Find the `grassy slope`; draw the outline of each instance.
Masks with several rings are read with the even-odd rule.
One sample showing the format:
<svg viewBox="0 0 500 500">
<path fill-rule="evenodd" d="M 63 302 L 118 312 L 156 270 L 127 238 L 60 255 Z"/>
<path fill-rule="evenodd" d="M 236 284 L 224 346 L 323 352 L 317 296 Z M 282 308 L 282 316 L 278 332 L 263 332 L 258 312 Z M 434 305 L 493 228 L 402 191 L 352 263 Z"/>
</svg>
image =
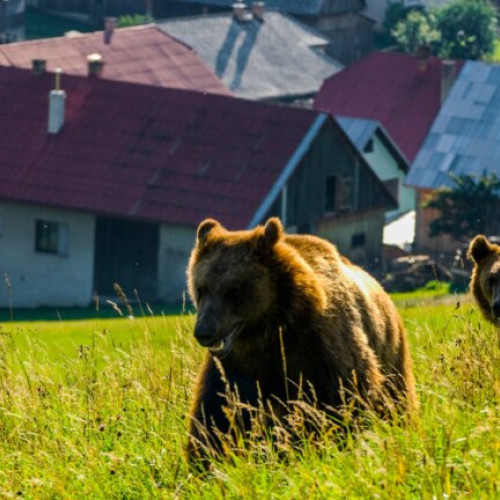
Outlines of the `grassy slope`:
<svg viewBox="0 0 500 500">
<path fill-rule="evenodd" d="M 234 464 L 218 464 L 212 477 L 201 480 L 190 475 L 182 459 L 182 445 L 185 439 L 185 415 L 190 397 L 189 391 L 203 352 L 191 340 L 191 317 L 146 318 L 117 320 L 3 324 L 0 334 L 0 497 L 21 494 L 29 498 L 425 498 L 498 498 L 500 494 L 500 415 L 499 346 L 496 332 L 482 321 L 471 305 L 456 301 L 412 307 L 412 296 L 397 298 L 411 335 L 421 406 L 421 421 L 412 428 L 392 427 L 379 421 L 341 451 L 332 439 L 289 455 L 288 461 L 278 460 L 271 451 L 264 460 L 261 454 L 239 457 Z"/>
</svg>

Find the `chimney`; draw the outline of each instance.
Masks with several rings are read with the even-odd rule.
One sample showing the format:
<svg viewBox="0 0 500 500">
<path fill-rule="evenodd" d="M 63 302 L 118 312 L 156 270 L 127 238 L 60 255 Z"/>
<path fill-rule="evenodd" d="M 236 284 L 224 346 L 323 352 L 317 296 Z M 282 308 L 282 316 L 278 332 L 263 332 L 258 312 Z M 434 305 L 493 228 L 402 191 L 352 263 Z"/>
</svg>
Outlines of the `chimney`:
<svg viewBox="0 0 500 500">
<path fill-rule="evenodd" d="M 237 2 L 232 5 L 233 11 L 233 18 L 239 22 L 243 22 L 247 21 L 251 19 L 251 14 L 247 11 L 246 10 L 246 4 L 242 2 Z"/>
<path fill-rule="evenodd" d="M 32 62 L 32 73 L 35 75 L 41 75 L 45 73 L 46 69 L 46 60 L 42 59 L 33 59 Z"/>
<path fill-rule="evenodd" d="M 104 23 L 105 27 L 103 35 L 105 44 L 110 44 L 112 36 L 113 36 L 116 25 L 116 17 L 106 17 Z"/>
<path fill-rule="evenodd" d="M 448 60 L 443 60 L 441 63 L 441 105 L 443 105 L 454 83 L 456 76 L 456 61 Z"/>
<path fill-rule="evenodd" d="M 264 21 L 264 17 L 265 3 L 262 1 L 254 1 L 252 5 L 252 13 L 254 18 L 260 21 Z"/>
<path fill-rule="evenodd" d="M 101 55 L 97 53 L 92 53 L 87 56 L 88 76 L 99 76 L 102 72 L 104 65 L 103 59 Z"/>
<path fill-rule="evenodd" d="M 55 89 L 50 92 L 49 97 L 48 126 L 48 132 L 51 134 L 57 134 L 61 129 L 64 123 L 65 113 L 65 105 L 66 95 L 64 91 L 60 89 L 60 79 L 62 71 L 59 67 L 55 72 Z"/>
</svg>

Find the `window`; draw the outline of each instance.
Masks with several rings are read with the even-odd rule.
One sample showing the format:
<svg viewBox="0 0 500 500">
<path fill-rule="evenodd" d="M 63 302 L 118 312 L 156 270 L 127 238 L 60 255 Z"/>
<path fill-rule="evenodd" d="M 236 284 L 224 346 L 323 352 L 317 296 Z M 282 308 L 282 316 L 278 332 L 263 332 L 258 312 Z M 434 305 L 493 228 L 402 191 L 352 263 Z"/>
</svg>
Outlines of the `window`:
<svg viewBox="0 0 500 500">
<path fill-rule="evenodd" d="M 67 235 L 68 233 L 66 224 L 44 220 L 36 220 L 35 239 L 35 250 L 38 252 L 55 254 L 60 255 L 67 255 Z"/>
<path fill-rule="evenodd" d="M 351 241 L 351 248 L 355 248 L 364 247 L 365 245 L 365 233 L 357 233 L 352 236 Z"/>
<path fill-rule="evenodd" d="M 330 176 L 326 178 L 325 193 L 325 212 L 334 212 L 336 208 L 336 202 L 337 176 Z"/>
<path fill-rule="evenodd" d="M 386 188 L 397 201 L 399 197 L 399 179 L 395 178 L 394 179 L 390 179 L 383 182 Z"/>
<path fill-rule="evenodd" d="M 341 180 L 339 192 L 339 210 L 349 210 L 352 208 L 353 186 L 353 176 L 343 176 Z"/>
<path fill-rule="evenodd" d="M 374 143 L 373 139 L 369 139 L 366 145 L 365 146 L 363 151 L 366 153 L 372 153 L 374 150 Z"/>
</svg>

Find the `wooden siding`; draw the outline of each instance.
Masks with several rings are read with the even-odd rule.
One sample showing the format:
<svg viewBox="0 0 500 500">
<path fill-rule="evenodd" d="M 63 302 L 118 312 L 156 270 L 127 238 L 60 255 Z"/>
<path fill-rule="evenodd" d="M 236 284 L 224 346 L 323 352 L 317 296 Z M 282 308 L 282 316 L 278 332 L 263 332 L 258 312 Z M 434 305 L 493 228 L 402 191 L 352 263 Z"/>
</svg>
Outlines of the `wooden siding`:
<svg viewBox="0 0 500 500">
<path fill-rule="evenodd" d="M 351 238 L 359 232 L 360 221 L 364 221 L 365 244 L 363 249 L 357 249 L 355 253 L 351 251 L 350 243 L 343 246 L 343 251 L 356 262 L 366 265 L 375 263 L 381 259 L 384 215 L 387 201 L 383 188 L 376 180 L 375 176 L 369 167 L 362 165 L 363 159 L 355 153 L 354 147 L 340 129 L 329 120 L 318 135 L 287 184 L 286 189 L 286 212 L 282 213 L 283 193 L 275 202 L 266 216 L 281 216 L 290 232 L 321 234 L 335 242 L 336 231 L 341 240 L 351 242 Z M 349 179 L 351 187 L 345 203 L 341 204 L 337 196 L 337 211 L 329 213 L 325 211 L 327 177 L 335 176 L 339 179 Z M 366 224 L 372 228 L 367 231 Z"/>
</svg>

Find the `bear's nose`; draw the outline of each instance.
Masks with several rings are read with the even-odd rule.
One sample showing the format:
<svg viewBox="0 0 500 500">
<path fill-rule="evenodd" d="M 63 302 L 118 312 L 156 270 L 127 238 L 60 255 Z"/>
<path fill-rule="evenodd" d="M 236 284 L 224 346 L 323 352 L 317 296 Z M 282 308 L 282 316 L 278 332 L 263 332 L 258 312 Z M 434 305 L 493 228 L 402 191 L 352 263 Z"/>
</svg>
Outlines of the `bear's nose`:
<svg viewBox="0 0 500 500">
<path fill-rule="evenodd" d="M 216 330 L 214 325 L 209 323 L 203 322 L 198 322 L 195 326 L 194 335 L 196 339 L 202 346 L 207 347 L 212 345 L 216 339 Z"/>
<path fill-rule="evenodd" d="M 500 317 L 500 298 L 494 301 L 492 305 L 492 310 L 494 314 L 496 317 Z"/>
</svg>

